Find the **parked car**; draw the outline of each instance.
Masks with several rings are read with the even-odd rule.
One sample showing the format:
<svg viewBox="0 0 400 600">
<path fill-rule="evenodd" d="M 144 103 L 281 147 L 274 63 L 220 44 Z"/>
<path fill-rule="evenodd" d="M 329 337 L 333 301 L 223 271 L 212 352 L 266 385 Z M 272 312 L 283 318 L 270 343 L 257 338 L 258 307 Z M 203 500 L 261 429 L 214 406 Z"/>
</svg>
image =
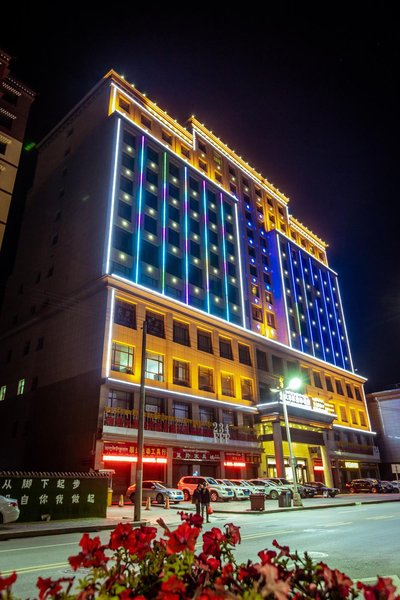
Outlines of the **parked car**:
<svg viewBox="0 0 400 600">
<path fill-rule="evenodd" d="M 244 491 L 247 497 L 249 498 L 251 494 L 255 493 L 259 493 L 261 490 L 264 494 L 264 489 L 260 490 L 259 488 L 251 484 L 249 481 L 246 480 L 234 479 L 229 480 L 236 485 L 241 487 Z"/>
<path fill-rule="evenodd" d="M 249 494 L 245 494 L 245 489 L 242 487 L 237 485 L 229 480 L 225 479 L 218 479 L 216 480 L 219 484 L 231 487 L 234 493 L 235 499 L 238 500 L 244 500 L 248 499 Z"/>
<path fill-rule="evenodd" d="M 18 505 L 18 500 L 9 498 L 0 495 L 0 524 L 10 523 L 15 521 L 19 518 L 20 512 Z"/>
<path fill-rule="evenodd" d="M 209 489 L 211 502 L 215 502 L 219 500 L 228 501 L 234 499 L 234 492 L 231 486 L 219 484 L 213 477 L 193 476 L 185 476 L 180 479 L 177 485 L 178 489 L 182 490 L 186 501 L 190 500 L 193 493 L 199 483 L 207 483 Z"/>
<path fill-rule="evenodd" d="M 395 480 L 391 481 L 391 483 L 396 489 L 396 493 L 399 493 L 400 491 L 400 480 Z"/>
<path fill-rule="evenodd" d="M 345 484 L 348 489 L 349 489 L 350 493 L 370 492 L 371 493 L 383 493 L 383 488 L 379 480 L 370 478 L 366 478 L 362 479 L 355 479 Z"/>
<path fill-rule="evenodd" d="M 317 491 L 314 487 L 309 485 L 309 482 L 305 483 L 302 483 L 301 486 L 303 489 L 303 493 L 302 497 L 314 497 L 317 495 Z M 299 483 L 298 486 L 299 488 Z"/>
<path fill-rule="evenodd" d="M 281 490 L 285 489 L 290 490 L 293 495 L 294 491 L 294 487 L 293 483 L 284 478 L 269 478 L 268 481 L 271 481 L 277 485 Z M 303 499 L 308 496 L 312 496 L 316 495 L 310 490 L 305 489 L 303 485 L 297 483 L 298 492 Z"/>
<path fill-rule="evenodd" d="M 316 491 L 316 495 L 321 495 L 327 497 L 334 497 L 341 491 L 337 488 L 331 487 L 329 487 L 324 484 L 320 482 L 317 482 L 313 481 L 311 482 L 307 482 L 307 486 L 313 487 Z"/>
<path fill-rule="evenodd" d="M 282 490 L 279 486 L 267 479 L 252 479 L 248 481 L 253 485 L 257 487 L 262 491 L 262 487 L 264 487 L 264 492 L 267 497 L 273 499 L 278 499 L 279 496 Z"/>
<path fill-rule="evenodd" d="M 182 491 L 171 487 L 164 483 L 158 481 L 148 480 L 142 482 L 142 496 L 143 500 L 147 500 L 147 497 L 159 504 L 164 504 L 166 499 L 168 497 L 171 503 L 177 503 L 184 500 L 184 496 Z M 132 484 L 127 490 L 126 494 L 133 503 L 135 499 L 136 484 Z"/>
<path fill-rule="evenodd" d="M 398 488 L 392 484 L 393 483 L 385 480 L 381 480 L 380 482 L 383 488 L 383 492 L 386 493 L 398 493 Z"/>
</svg>

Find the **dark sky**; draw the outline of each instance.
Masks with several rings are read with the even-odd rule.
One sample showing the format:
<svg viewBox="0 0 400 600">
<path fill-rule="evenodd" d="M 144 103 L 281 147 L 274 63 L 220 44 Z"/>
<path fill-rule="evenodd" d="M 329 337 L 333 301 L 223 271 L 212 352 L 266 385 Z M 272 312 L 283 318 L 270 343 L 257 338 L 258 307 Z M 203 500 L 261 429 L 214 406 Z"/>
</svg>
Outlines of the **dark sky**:
<svg viewBox="0 0 400 600">
<path fill-rule="evenodd" d="M 224 11 L 214 12 L 208 4 L 190 4 L 179 10 L 171 5 L 169 15 L 159 11 L 156 5 L 144 10 L 139 3 L 118 3 L 104 16 L 96 3 L 90 11 L 82 14 L 77 3 L 60 4 L 55 15 L 40 10 L 40 3 L 19 3 L 4 19 L 11 29 L 2 28 L 0 46 L 17 58 L 13 66 L 16 73 L 39 94 L 31 113 L 27 136 L 37 141 L 112 67 L 182 122 L 193 113 L 289 197 L 291 213 L 331 245 L 328 251 L 329 265 L 339 273 L 343 300 L 355 368 L 369 379 L 369 392 L 400 381 L 399 357 L 400 345 L 400 260 L 398 191 L 399 97 L 397 90 L 399 75 L 399 24 L 389 3 L 382 2 L 370 13 L 361 2 L 357 14 L 352 15 L 338 4 L 324 4 L 324 14 L 299 6 L 295 13 L 288 3 L 273 11 L 267 2 L 265 19 L 256 13 L 258 4 L 243 5 L 243 14 L 226 4 Z M 51 18 L 51 27 L 44 25 Z"/>
</svg>

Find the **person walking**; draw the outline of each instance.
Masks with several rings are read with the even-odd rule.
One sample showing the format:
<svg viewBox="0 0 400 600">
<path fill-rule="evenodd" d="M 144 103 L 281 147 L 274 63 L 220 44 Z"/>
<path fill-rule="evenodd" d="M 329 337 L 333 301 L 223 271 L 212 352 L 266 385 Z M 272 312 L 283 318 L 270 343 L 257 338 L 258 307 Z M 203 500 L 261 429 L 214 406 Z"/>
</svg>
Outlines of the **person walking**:
<svg viewBox="0 0 400 600">
<path fill-rule="evenodd" d="M 196 509 L 196 514 L 199 515 L 201 514 L 201 498 L 202 484 L 198 483 L 197 487 L 194 491 L 193 493 L 191 502 L 195 505 Z"/>
<path fill-rule="evenodd" d="M 210 498 L 210 494 L 207 483 L 203 483 L 202 490 L 201 488 L 200 495 L 201 511 L 201 515 L 203 518 L 203 523 L 205 519 L 207 521 L 205 522 L 210 522 L 209 519 L 209 512 L 211 499 Z"/>
</svg>

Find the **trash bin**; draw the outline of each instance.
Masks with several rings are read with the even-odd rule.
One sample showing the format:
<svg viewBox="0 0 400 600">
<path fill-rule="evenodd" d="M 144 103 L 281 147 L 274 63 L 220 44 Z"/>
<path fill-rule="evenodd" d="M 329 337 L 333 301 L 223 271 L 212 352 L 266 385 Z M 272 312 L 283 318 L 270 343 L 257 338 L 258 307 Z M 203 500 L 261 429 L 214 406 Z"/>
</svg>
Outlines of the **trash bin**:
<svg viewBox="0 0 400 600">
<path fill-rule="evenodd" d="M 265 494 L 261 493 L 257 493 L 259 494 L 250 494 L 250 506 L 251 510 L 256 510 L 263 511 L 265 508 Z"/>
<path fill-rule="evenodd" d="M 285 490 L 280 493 L 278 500 L 278 506 L 281 507 L 291 507 L 291 493 L 289 490 Z"/>
<path fill-rule="evenodd" d="M 107 506 L 111 506 L 112 504 L 113 489 L 112 488 L 108 488 L 107 493 Z"/>
</svg>

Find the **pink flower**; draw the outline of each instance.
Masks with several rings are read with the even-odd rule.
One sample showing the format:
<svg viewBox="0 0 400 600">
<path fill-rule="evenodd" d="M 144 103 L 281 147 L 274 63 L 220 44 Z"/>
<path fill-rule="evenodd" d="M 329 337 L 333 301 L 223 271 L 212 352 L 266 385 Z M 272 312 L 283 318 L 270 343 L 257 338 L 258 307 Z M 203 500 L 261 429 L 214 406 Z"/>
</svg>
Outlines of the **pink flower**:
<svg viewBox="0 0 400 600">
<path fill-rule="evenodd" d="M 353 585 L 353 582 L 348 576 L 336 569 L 334 570 L 330 569 L 326 564 L 322 563 L 318 565 L 322 570 L 322 576 L 326 585 L 328 589 L 334 589 L 338 591 L 343 597 L 347 597 L 349 593 L 350 589 Z"/>
<path fill-rule="evenodd" d="M 285 600 L 289 597 L 290 589 L 289 578 L 286 580 L 280 579 L 278 570 L 276 566 L 270 564 L 266 564 L 258 567 L 258 572 L 261 578 L 261 581 L 259 585 L 259 592 L 261 593 L 261 597 L 267 597 L 272 594 L 278 600 Z"/>
<path fill-rule="evenodd" d="M 225 534 L 228 541 L 230 543 L 233 545 L 237 545 L 241 542 L 240 527 L 236 526 L 231 523 L 225 525 L 225 530 L 226 528 Z"/>
</svg>

